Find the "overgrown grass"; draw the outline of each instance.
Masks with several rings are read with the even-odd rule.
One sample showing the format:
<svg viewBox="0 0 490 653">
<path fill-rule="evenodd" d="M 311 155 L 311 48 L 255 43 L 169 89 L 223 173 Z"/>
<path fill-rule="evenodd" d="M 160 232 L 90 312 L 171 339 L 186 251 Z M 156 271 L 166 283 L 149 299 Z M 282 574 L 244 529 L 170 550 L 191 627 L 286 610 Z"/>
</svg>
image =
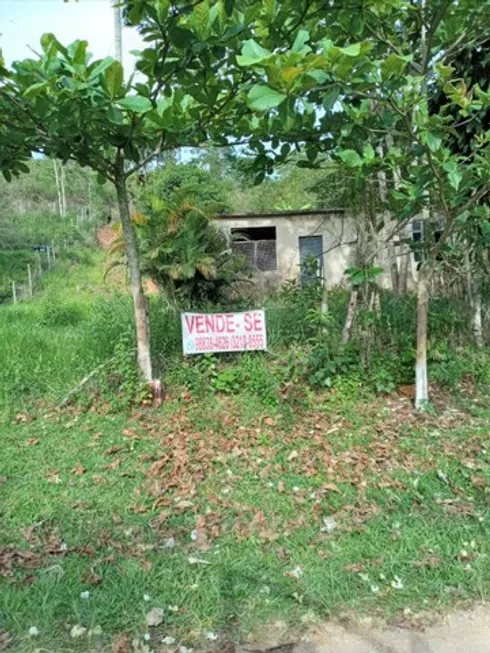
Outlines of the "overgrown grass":
<svg viewBox="0 0 490 653">
<path fill-rule="evenodd" d="M 86 650 L 107 645 L 122 630 L 141 640 L 148 631 L 155 651 L 167 635 L 188 646 L 204 642 L 209 631 L 219 633 L 221 638 L 239 638 L 261 623 L 278 617 L 298 626 L 302 618 L 319 619 L 348 610 L 392 616 L 406 609 L 441 608 L 456 601 L 487 599 L 490 586 L 488 484 L 490 480 L 489 441 L 485 420 L 490 416 L 489 408 L 478 418 L 449 411 L 436 417 L 414 416 L 407 401 L 386 402 L 372 398 L 362 404 L 327 397 L 296 416 L 265 407 L 252 395 L 244 393 L 237 399 L 222 398 L 210 403 L 177 400 L 166 404 L 162 412 L 146 412 L 129 418 L 119 415 L 74 414 L 16 424 L 4 429 L 2 438 L 4 469 L 1 545 L 9 551 L 30 550 L 39 556 L 32 565 L 18 557 L 3 582 L 0 627 L 16 635 L 16 650 Z M 103 634 L 74 642 L 68 633 L 75 624 L 90 629 L 101 626 Z M 145 615 L 153 606 L 165 609 L 164 623 L 156 629 L 145 627 Z M 32 625 L 41 632 L 36 638 L 27 636 Z"/>
<path fill-rule="evenodd" d="M 432 413 L 414 414 L 409 397 L 374 395 L 391 392 L 413 368 L 413 336 L 406 326 L 413 317 L 413 299 L 383 298 L 382 324 L 376 324 L 366 350 L 364 330 L 372 329 L 371 315 L 360 315 L 358 336 L 347 349 L 336 345 L 345 309 L 346 293 L 332 293 L 327 336 L 315 310 L 315 295 L 289 290 L 267 301 L 270 353 L 181 359 L 179 321 L 158 297 L 151 304 L 153 358 L 171 393 L 160 411 L 137 407 L 140 388 L 134 364 L 132 306 L 123 280 L 105 282 L 101 255 L 73 254 L 45 279 L 45 292 L 33 301 L 0 308 L 1 515 L 0 570 L 3 574 L 0 628 L 15 635 L 14 650 L 109 650 L 111 640 L 123 631 L 143 644 L 148 631 L 152 650 L 158 651 L 165 636 L 189 646 L 202 644 L 215 631 L 221 639 L 241 637 L 259 624 L 278 617 L 294 624 L 351 610 L 389 615 L 462 601 L 487 598 L 490 586 L 488 489 L 490 478 L 488 423 L 490 404 L 476 393 L 467 408 L 457 410 L 436 392 Z M 461 309 L 451 303 L 435 301 L 431 319 L 436 338 L 431 346 L 431 374 L 454 390 L 461 384 L 460 406 L 470 381 L 488 389 L 489 358 L 468 346 Z M 54 409 L 67 392 L 99 365 L 101 371 L 66 413 Z M 145 615 L 153 607 L 164 608 L 163 625 L 146 628 Z M 88 629 L 79 640 L 69 636 L 74 625 Z M 39 636 L 29 636 L 30 626 L 38 628 Z"/>
<path fill-rule="evenodd" d="M 369 312 L 360 313 L 357 320 L 357 330 L 349 347 L 340 347 L 339 340 L 348 295 L 342 291 L 331 292 L 327 335 L 318 311 L 316 291 L 302 292 L 289 288 L 266 301 L 269 353 L 262 355 L 234 355 L 183 360 L 181 354 L 180 319 L 167 308 L 164 298 L 153 297 L 150 306 L 152 349 L 156 375 L 165 379 L 170 386 L 177 384 L 195 393 L 213 391 L 236 394 L 244 388 L 263 398 L 265 404 L 276 405 L 292 386 L 305 385 L 322 388 L 366 385 L 381 393 L 391 393 L 399 384 L 412 382 L 415 352 L 414 301 L 412 297 L 396 298 L 385 295 L 380 319 Z M 120 389 L 117 385 L 134 365 L 134 332 L 131 300 L 124 278 L 112 274 L 106 280 L 102 255 L 82 250 L 65 252 L 56 269 L 43 278 L 44 291 L 32 301 L 2 306 L 0 310 L 0 413 L 13 413 L 39 402 L 46 404 L 58 402 L 87 375 L 99 366 L 105 366 L 88 390 L 88 401 L 102 394 L 123 394 L 130 400 L 139 394 L 138 383 Z M 486 383 L 490 376 L 490 357 L 469 347 L 468 318 L 466 309 L 455 302 L 434 299 L 430 317 L 431 346 L 429 352 L 432 378 L 455 389 L 466 376 Z M 250 308 L 250 302 L 241 301 L 236 308 Z"/>
</svg>

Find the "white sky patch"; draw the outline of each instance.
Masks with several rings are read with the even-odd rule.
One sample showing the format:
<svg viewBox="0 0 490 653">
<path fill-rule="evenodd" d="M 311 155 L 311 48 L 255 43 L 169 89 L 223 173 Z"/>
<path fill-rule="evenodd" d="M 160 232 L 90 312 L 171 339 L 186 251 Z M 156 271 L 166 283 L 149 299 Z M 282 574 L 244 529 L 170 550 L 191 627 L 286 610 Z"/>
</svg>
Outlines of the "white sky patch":
<svg viewBox="0 0 490 653">
<path fill-rule="evenodd" d="M 0 0 L 0 46 L 8 66 L 15 60 L 34 56 L 29 47 L 40 52 L 40 37 L 47 32 L 52 32 L 64 46 L 78 39 L 86 39 L 89 43 L 89 50 L 97 60 L 107 56 L 114 56 L 114 18 L 110 0 L 71 0 L 65 4 L 62 0 Z M 135 29 L 123 28 L 123 41 L 124 63 L 127 75 L 134 67 L 134 58 L 129 51 L 144 48 L 143 43 Z"/>
</svg>

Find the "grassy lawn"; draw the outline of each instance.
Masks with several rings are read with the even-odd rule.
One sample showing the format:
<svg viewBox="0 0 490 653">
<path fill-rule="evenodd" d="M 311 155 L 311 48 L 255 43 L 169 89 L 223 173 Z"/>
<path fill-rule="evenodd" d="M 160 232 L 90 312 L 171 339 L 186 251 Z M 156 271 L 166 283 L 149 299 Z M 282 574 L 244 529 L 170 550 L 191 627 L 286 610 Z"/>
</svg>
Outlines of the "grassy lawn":
<svg viewBox="0 0 490 653">
<path fill-rule="evenodd" d="M 219 635 L 218 641 L 241 638 L 258 625 L 279 618 L 293 624 L 353 610 L 389 616 L 488 597 L 490 586 L 490 523 L 489 498 L 490 464 L 489 407 L 457 410 L 440 405 L 434 414 L 416 415 L 405 397 L 348 399 L 333 393 L 293 407 L 265 408 L 254 395 L 181 397 L 168 401 L 161 410 L 124 415 L 72 412 L 35 419 L 22 415 L 2 427 L 0 568 L 1 578 L 0 630 L 13 635 L 13 650 L 85 651 L 110 649 L 113 638 L 124 632 L 141 643 L 133 650 L 164 650 L 163 638 L 175 638 L 175 645 L 198 646 Z M 144 618 L 152 608 L 163 608 L 163 623 L 148 628 Z M 76 639 L 69 634 L 74 625 L 87 629 Z M 40 634 L 29 637 L 29 628 L 36 627 Z"/>
</svg>

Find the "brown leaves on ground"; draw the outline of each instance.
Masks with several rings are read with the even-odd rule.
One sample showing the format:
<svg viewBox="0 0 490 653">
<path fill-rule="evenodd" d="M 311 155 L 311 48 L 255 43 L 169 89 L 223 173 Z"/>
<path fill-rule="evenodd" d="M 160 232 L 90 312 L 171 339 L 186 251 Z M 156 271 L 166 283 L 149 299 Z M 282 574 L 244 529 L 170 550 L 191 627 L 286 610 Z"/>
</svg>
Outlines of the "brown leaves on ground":
<svg viewBox="0 0 490 653">
<path fill-rule="evenodd" d="M 122 632 L 115 636 L 112 641 L 111 648 L 111 653 L 131 653 L 132 647 L 131 639 L 128 633 Z"/>
<path fill-rule="evenodd" d="M 17 549 L 13 547 L 7 547 L 0 549 L 0 577 L 13 578 L 15 569 L 36 569 L 42 566 L 43 562 L 43 557 L 34 551 Z"/>
<path fill-rule="evenodd" d="M 5 650 L 9 648 L 13 641 L 13 637 L 12 636 L 9 632 L 5 631 L 0 631 L 0 651 Z"/>
<path fill-rule="evenodd" d="M 113 455 L 120 452 L 124 449 L 124 446 L 122 446 L 114 445 L 104 451 L 104 455 L 107 456 Z"/>
<path fill-rule="evenodd" d="M 75 475 L 80 476 L 85 474 L 87 470 L 80 464 L 82 463 L 77 463 L 77 465 L 71 470 L 71 474 Z"/>
</svg>

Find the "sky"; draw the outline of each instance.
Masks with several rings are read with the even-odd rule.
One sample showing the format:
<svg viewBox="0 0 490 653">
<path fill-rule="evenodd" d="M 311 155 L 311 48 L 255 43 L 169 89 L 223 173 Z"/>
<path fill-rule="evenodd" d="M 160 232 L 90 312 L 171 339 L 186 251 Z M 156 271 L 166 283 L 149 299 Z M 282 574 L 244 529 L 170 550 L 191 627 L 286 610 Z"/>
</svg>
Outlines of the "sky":
<svg viewBox="0 0 490 653">
<path fill-rule="evenodd" d="M 114 55 L 114 20 L 110 0 L 70 0 L 67 4 L 61 0 L 0 0 L 0 46 L 7 64 L 10 65 L 12 61 L 33 56 L 30 46 L 35 50 L 40 51 L 39 41 L 43 33 L 53 32 L 61 43 L 68 44 L 77 39 L 84 39 L 89 41 L 89 49 L 97 59 Z M 129 51 L 141 48 L 142 42 L 134 29 L 123 28 L 123 38 L 124 64 L 127 72 L 132 70 L 134 59 Z"/>
</svg>

